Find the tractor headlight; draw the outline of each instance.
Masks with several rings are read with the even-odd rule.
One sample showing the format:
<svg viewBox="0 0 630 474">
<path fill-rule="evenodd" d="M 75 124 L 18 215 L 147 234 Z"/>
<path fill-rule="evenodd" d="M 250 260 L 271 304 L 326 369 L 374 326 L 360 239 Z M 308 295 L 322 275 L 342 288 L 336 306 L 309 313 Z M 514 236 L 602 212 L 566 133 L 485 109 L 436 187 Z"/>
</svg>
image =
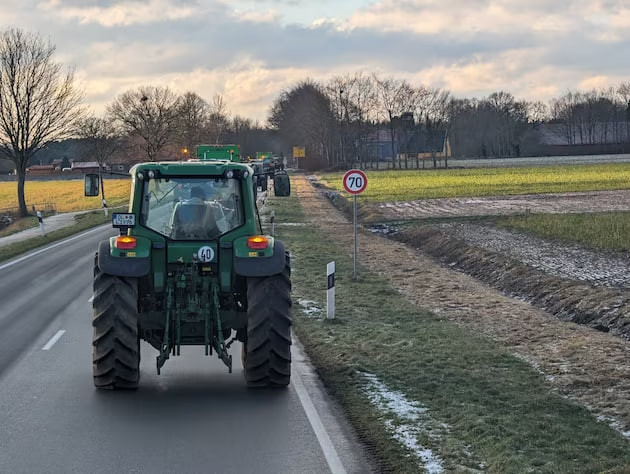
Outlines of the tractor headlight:
<svg viewBox="0 0 630 474">
<path fill-rule="evenodd" d="M 225 173 L 225 177 L 228 179 L 232 179 L 234 177 L 234 173 L 233 170 L 229 170 Z"/>
</svg>

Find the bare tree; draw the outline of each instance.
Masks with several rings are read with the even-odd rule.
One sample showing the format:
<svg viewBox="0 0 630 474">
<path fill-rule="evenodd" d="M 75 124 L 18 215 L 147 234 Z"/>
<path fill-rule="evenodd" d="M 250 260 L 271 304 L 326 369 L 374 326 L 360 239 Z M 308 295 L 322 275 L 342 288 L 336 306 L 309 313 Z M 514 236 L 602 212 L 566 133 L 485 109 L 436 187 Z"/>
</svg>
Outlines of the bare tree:
<svg viewBox="0 0 630 474">
<path fill-rule="evenodd" d="M 538 124 L 546 121 L 549 117 L 549 109 L 547 105 L 540 101 L 534 101 L 525 103 L 526 107 L 528 123 Z"/>
<path fill-rule="evenodd" d="M 74 123 L 82 114 L 81 104 L 83 97 L 82 93 L 75 85 L 73 71 L 63 72 L 60 64 L 53 61 L 55 46 L 36 35 L 12 28 L 0 34 L 0 153 L 14 162 L 18 178 L 17 194 L 21 217 L 28 215 L 24 194 L 24 185 L 27 166 L 35 154 L 49 143 L 68 137 L 74 130 Z"/>
<path fill-rule="evenodd" d="M 366 140 L 371 129 L 368 119 L 375 118 L 375 108 L 376 100 L 374 82 L 372 78 L 361 73 L 356 73 L 351 75 L 337 76 L 332 78 L 323 89 L 329 99 L 337 124 L 333 133 L 338 137 L 339 149 L 335 154 L 333 150 L 333 155 L 339 157 L 338 161 L 348 165 L 350 161 L 361 160 L 361 155 L 366 153 Z"/>
<path fill-rule="evenodd" d="M 418 88 L 416 104 L 416 114 L 418 121 L 424 128 L 426 135 L 426 142 L 432 155 L 433 167 L 437 167 L 436 151 L 439 149 L 445 151 L 445 142 L 448 132 L 448 127 L 450 115 L 451 96 L 449 92 L 445 90 L 422 87 Z M 444 154 L 445 167 L 448 167 L 448 157 Z"/>
<path fill-rule="evenodd" d="M 415 99 L 415 90 L 407 81 L 390 77 L 382 79 L 374 75 L 376 84 L 378 99 L 378 109 L 381 116 L 387 121 L 390 133 L 392 160 L 395 165 L 396 153 L 395 144 L 396 140 L 397 122 L 404 113 L 412 111 L 415 107 L 414 103 Z M 399 163 L 399 169 L 403 164 Z"/>
<path fill-rule="evenodd" d="M 79 121 L 76 132 L 78 137 L 82 139 L 81 145 L 88 156 L 98 162 L 99 166 L 99 175 L 101 186 L 101 194 L 103 207 L 107 216 L 107 208 L 103 177 L 103 172 L 112 156 L 121 149 L 122 143 L 122 139 L 119 132 L 111 119 L 100 118 L 93 115 Z"/>
<path fill-rule="evenodd" d="M 146 154 L 150 161 L 155 161 L 161 150 L 175 139 L 179 117 L 181 99 L 167 87 L 141 86 L 135 90 L 126 92 L 119 96 L 108 108 L 108 115 L 122 127 L 127 133 L 140 136 L 144 142 Z"/>
<path fill-rule="evenodd" d="M 182 96 L 180 105 L 178 133 L 180 143 L 182 146 L 184 155 L 191 153 L 195 146 L 202 143 L 206 126 L 210 119 L 210 107 L 207 102 L 194 92 L 187 92 Z"/>
<path fill-rule="evenodd" d="M 334 164 L 331 149 L 332 135 L 331 130 L 334 119 L 329 100 L 320 84 L 309 80 L 301 82 L 289 90 L 281 93 L 272 106 L 268 121 L 272 129 L 278 131 L 280 135 L 287 143 L 306 147 L 307 161 L 311 161 L 314 165 L 316 161 L 326 161 L 330 167 Z"/>
<path fill-rule="evenodd" d="M 221 143 L 221 139 L 228 126 L 228 121 L 229 115 L 226 102 L 222 94 L 216 93 L 213 98 L 210 108 L 210 114 L 207 128 L 215 144 Z"/>
</svg>

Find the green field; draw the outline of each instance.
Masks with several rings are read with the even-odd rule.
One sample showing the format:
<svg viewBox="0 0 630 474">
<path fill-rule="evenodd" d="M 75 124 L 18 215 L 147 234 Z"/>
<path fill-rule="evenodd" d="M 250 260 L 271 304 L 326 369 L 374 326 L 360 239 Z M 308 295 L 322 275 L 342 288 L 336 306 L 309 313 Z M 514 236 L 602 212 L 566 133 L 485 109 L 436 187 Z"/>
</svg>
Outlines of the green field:
<svg viewBox="0 0 630 474">
<path fill-rule="evenodd" d="M 433 198 L 528 194 L 533 193 L 552 193 L 601 190 L 630 189 L 630 163 L 553 166 L 546 166 L 515 168 L 489 168 L 434 170 L 405 170 L 374 172 L 367 171 L 368 185 L 366 191 L 360 195 L 362 200 L 383 202 Z M 319 174 L 322 182 L 330 188 L 343 191 L 342 180 L 343 173 Z"/>
<path fill-rule="evenodd" d="M 571 243 L 577 243 L 587 247 L 604 250 L 630 251 L 630 212 L 607 212 L 605 213 L 566 214 L 536 214 L 501 218 L 496 221 L 498 226 L 518 231 L 531 233 L 544 238 L 558 240 Z"/>
</svg>

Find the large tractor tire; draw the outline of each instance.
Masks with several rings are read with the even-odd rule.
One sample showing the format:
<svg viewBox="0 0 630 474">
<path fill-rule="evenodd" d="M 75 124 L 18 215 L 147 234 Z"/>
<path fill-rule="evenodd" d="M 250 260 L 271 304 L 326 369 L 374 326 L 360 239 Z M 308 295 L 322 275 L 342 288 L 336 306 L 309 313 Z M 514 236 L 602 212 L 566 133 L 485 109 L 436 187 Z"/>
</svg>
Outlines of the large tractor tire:
<svg viewBox="0 0 630 474">
<path fill-rule="evenodd" d="M 137 279 L 133 278 L 124 278 L 102 273 L 95 264 L 94 272 L 93 329 L 93 368 L 94 384 L 97 388 L 106 389 L 137 389 L 139 379 L 140 349 L 138 331 L 138 315 L 137 302 L 138 298 Z"/>
<path fill-rule="evenodd" d="M 290 383 L 291 365 L 291 298 L 290 267 L 287 255 L 287 263 L 282 273 L 265 277 L 250 277 L 247 282 L 248 316 L 247 341 L 243 348 L 245 377 L 249 387 L 285 387 Z"/>
</svg>

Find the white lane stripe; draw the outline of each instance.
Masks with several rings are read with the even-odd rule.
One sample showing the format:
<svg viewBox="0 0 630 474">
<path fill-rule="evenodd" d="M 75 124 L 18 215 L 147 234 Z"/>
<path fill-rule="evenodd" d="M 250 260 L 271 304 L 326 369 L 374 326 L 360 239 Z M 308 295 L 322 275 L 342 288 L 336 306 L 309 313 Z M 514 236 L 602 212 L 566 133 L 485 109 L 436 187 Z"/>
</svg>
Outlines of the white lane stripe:
<svg viewBox="0 0 630 474">
<path fill-rule="evenodd" d="M 330 438 L 302 381 L 300 375 L 297 370 L 292 370 L 291 383 L 297 394 L 303 407 L 309 421 L 318 440 L 332 474 L 346 474 L 346 471 Z"/>
<path fill-rule="evenodd" d="M 63 335 L 66 331 L 64 330 L 59 330 L 47 343 L 42 349 L 42 350 L 47 351 L 51 349 L 54 345 Z"/>
<path fill-rule="evenodd" d="M 19 258 L 10 262 L 0 265 L 0 270 L 2 270 L 44 252 L 64 244 L 71 241 L 78 239 L 84 236 L 94 232 L 101 231 L 105 225 L 103 225 L 74 236 L 55 243 L 46 247 L 33 252 Z"/>
</svg>

